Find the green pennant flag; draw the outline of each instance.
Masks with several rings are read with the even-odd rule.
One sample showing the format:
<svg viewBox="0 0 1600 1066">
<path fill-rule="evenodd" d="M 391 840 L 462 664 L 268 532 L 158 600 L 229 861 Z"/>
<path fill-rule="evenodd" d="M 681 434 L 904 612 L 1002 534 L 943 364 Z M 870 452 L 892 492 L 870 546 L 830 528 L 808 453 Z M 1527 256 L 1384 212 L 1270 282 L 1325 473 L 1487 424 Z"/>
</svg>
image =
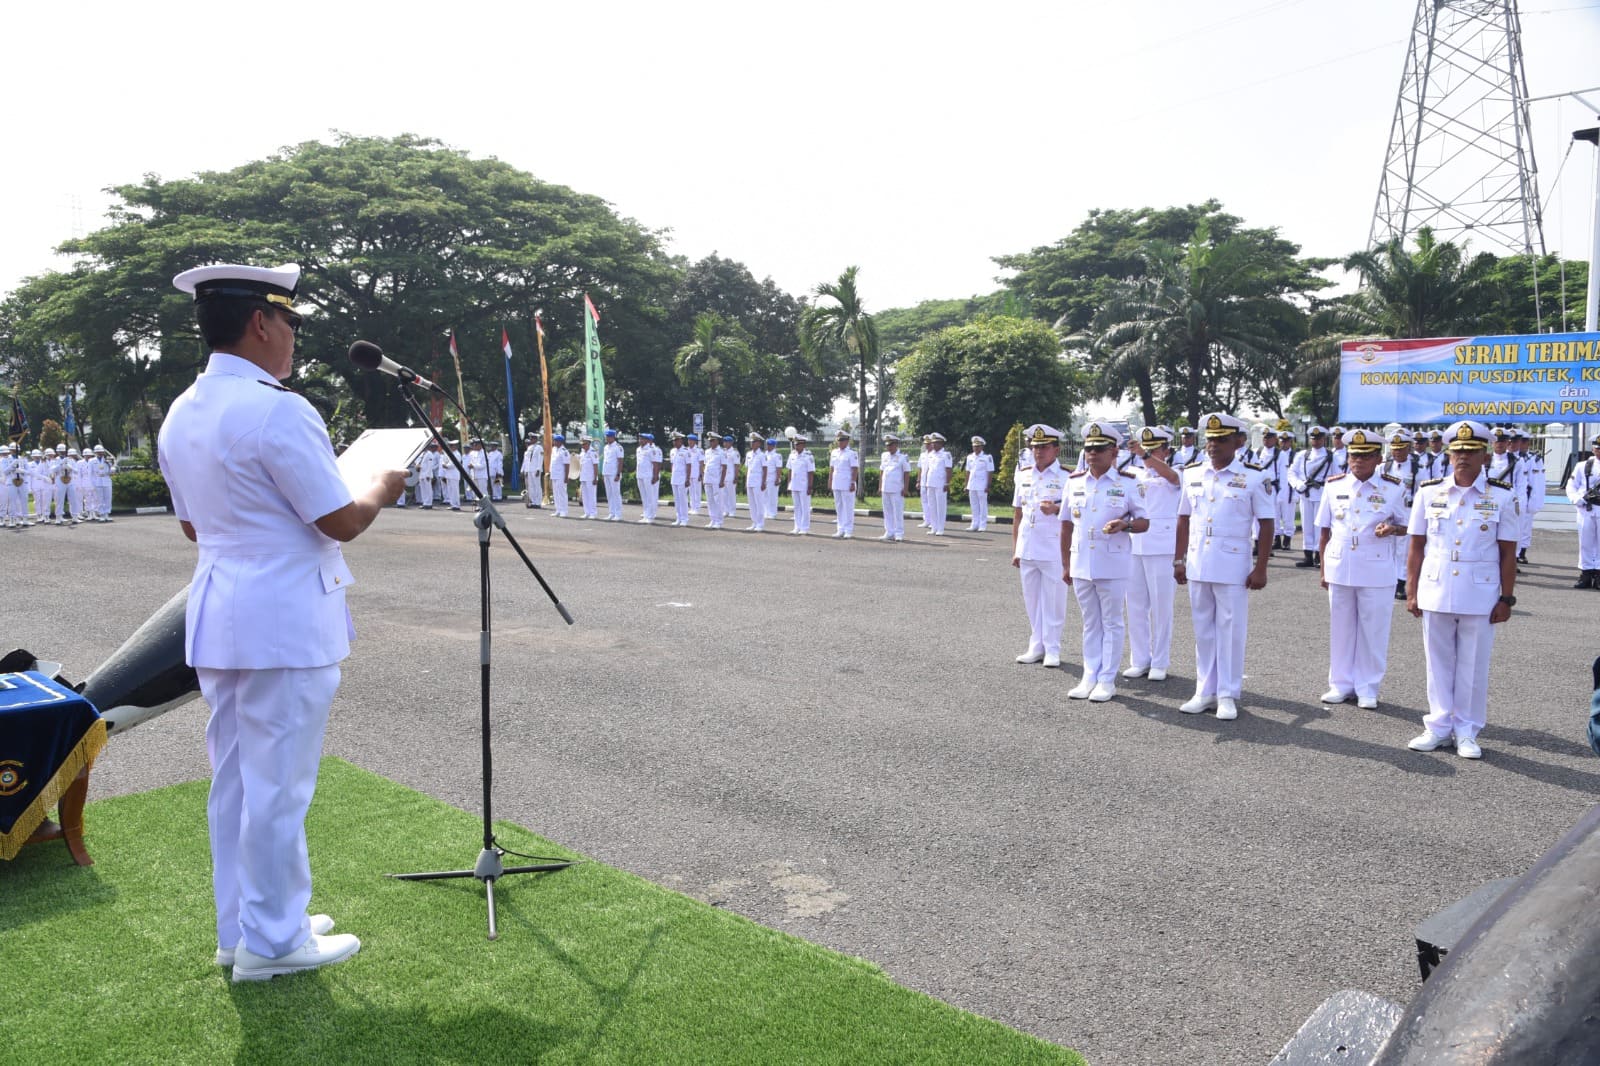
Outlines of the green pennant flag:
<svg viewBox="0 0 1600 1066">
<path fill-rule="evenodd" d="M 598 334 L 599 314 L 589 296 L 585 293 L 585 308 L 587 313 L 585 321 L 586 371 L 587 394 L 586 421 L 588 433 L 597 442 L 604 439 L 605 421 L 605 388 L 601 358 L 601 346 Z"/>
</svg>

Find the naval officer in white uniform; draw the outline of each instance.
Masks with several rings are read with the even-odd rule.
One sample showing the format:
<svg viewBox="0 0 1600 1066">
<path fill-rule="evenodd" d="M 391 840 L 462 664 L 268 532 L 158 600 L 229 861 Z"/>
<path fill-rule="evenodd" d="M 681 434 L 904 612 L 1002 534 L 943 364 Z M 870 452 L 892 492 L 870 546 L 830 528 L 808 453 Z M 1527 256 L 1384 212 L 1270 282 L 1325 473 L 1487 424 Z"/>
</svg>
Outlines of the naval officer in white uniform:
<svg viewBox="0 0 1600 1066">
<path fill-rule="evenodd" d="M 1236 458 L 1246 439 L 1246 423 L 1231 415 L 1217 411 L 1202 418 L 1206 457 L 1182 470 L 1174 566 L 1176 583 L 1189 585 L 1197 664 L 1196 691 L 1179 709 L 1184 713 L 1197 714 L 1215 706 L 1218 719 L 1237 718 L 1236 702 L 1241 692 L 1248 617 L 1248 591 L 1265 588 L 1274 530 L 1275 505 L 1266 473 Z M 1257 542 L 1256 560 L 1252 567 L 1249 551 L 1253 536 Z"/>
<path fill-rule="evenodd" d="M 158 455 L 183 532 L 200 546 L 186 612 L 186 659 L 196 670 L 211 716 L 205 733 L 213 774 L 208 806 L 220 964 L 233 965 L 233 981 L 259 980 L 344 960 L 361 947 L 354 935 L 329 935 L 332 919 L 307 914 L 312 888 L 304 821 L 314 790 L 328 714 L 353 633 L 344 595 L 353 580 L 338 545 L 359 535 L 404 488 L 405 471 L 380 473 L 354 497 L 339 475 L 323 420 L 306 400 L 278 383 L 291 375 L 299 317 L 292 308 L 300 270 L 213 265 L 184 272 L 173 279 L 179 290 L 194 294 L 200 331 L 211 352 L 204 374 L 174 402 L 160 431 Z"/>
<path fill-rule="evenodd" d="M 1330 476 L 1321 497 L 1317 517 L 1322 587 L 1328 590 L 1330 613 L 1330 665 L 1327 690 L 1320 698 L 1324 704 L 1341 704 L 1354 697 L 1362 709 L 1375 709 L 1385 671 L 1394 604 L 1392 581 L 1398 555 L 1405 550 L 1405 531 L 1411 510 L 1404 480 L 1392 472 L 1377 472 L 1384 441 L 1374 433 L 1358 428 L 1346 440 L 1348 472 Z"/>
<path fill-rule="evenodd" d="M 1030 448 L 1032 464 L 1016 471 L 1013 504 L 1013 547 L 1012 566 L 1019 569 L 1025 608 L 1030 626 L 1030 642 L 1027 650 L 1015 659 L 1022 664 L 1042 663 L 1052 669 L 1060 666 L 1060 639 L 1066 611 L 1066 546 L 1063 540 L 1062 510 L 1067 478 L 1058 461 L 1061 443 L 1060 430 L 1038 423 L 1026 430 L 1023 438 Z"/>
<path fill-rule="evenodd" d="M 1124 602 L 1133 568 L 1131 533 L 1143 533 L 1150 528 L 1135 473 L 1115 468 L 1116 455 L 1123 442 L 1120 432 L 1111 426 L 1092 421 L 1082 428 L 1086 468 L 1068 475 L 1064 500 L 1062 543 L 1065 581 L 1072 586 L 1082 616 L 1082 648 L 1084 671 L 1080 684 L 1068 692 L 1068 698 L 1105 702 L 1116 695 L 1115 681 L 1124 643 Z"/>
<path fill-rule="evenodd" d="M 1482 758 L 1476 738 L 1486 720 L 1488 670 L 1495 625 L 1508 620 L 1515 602 L 1516 552 L 1521 530 L 1520 501 L 1511 483 L 1488 478 L 1485 469 L 1489 459 L 1490 431 L 1480 422 L 1465 420 L 1453 423 L 1446 432 L 1451 459 L 1451 476 L 1421 485 L 1409 519 L 1408 611 L 1423 619 L 1429 712 L 1424 718 L 1425 731 L 1408 743 L 1414 751 L 1432 751 L 1453 741 L 1457 755 L 1470 759 Z"/>
<path fill-rule="evenodd" d="M 1148 677 L 1152 682 L 1165 680 L 1169 669 L 1175 592 L 1174 566 L 1178 500 L 1180 493 L 1180 474 L 1167 462 L 1172 456 L 1172 430 L 1164 426 L 1146 427 L 1139 432 L 1137 452 L 1145 464 L 1136 473 L 1149 528 L 1132 536 L 1133 553 L 1132 572 L 1127 593 L 1129 665 L 1121 675 L 1126 678 Z"/>
</svg>

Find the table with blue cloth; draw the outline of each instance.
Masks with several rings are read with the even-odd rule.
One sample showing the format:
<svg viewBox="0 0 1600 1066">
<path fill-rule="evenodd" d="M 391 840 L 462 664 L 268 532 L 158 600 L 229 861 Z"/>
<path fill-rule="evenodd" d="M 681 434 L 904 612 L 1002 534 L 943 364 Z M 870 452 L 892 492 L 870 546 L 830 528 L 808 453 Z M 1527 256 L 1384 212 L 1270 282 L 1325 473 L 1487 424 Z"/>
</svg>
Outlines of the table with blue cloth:
<svg viewBox="0 0 1600 1066">
<path fill-rule="evenodd" d="M 106 726 L 89 700 L 38 672 L 0 673 L 0 859 L 12 860 L 26 843 L 63 838 L 74 861 L 85 866 L 93 864 L 82 843 L 83 813 L 90 768 L 106 741 Z M 46 815 L 59 804 L 60 824 L 48 822 Z"/>
</svg>

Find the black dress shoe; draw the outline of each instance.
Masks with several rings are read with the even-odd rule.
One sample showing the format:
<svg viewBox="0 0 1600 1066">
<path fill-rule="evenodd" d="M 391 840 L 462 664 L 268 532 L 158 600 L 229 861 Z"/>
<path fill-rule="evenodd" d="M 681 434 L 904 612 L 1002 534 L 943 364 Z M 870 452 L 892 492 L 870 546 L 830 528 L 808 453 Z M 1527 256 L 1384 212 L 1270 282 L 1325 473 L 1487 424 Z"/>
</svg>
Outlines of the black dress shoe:
<svg viewBox="0 0 1600 1066">
<path fill-rule="evenodd" d="M 1313 568 L 1318 565 L 1314 560 L 1314 553 L 1310 551 L 1304 551 L 1302 561 L 1295 563 L 1295 567 L 1300 568 Z"/>
<path fill-rule="evenodd" d="M 1591 589 L 1596 587 L 1596 571 L 1592 570 L 1582 570 L 1579 579 L 1572 587 L 1575 589 Z"/>
<path fill-rule="evenodd" d="M 1396 584 L 1395 599 L 1401 601 L 1407 600 L 1407 582 L 1404 580 L 1399 580 Z"/>
</svg>

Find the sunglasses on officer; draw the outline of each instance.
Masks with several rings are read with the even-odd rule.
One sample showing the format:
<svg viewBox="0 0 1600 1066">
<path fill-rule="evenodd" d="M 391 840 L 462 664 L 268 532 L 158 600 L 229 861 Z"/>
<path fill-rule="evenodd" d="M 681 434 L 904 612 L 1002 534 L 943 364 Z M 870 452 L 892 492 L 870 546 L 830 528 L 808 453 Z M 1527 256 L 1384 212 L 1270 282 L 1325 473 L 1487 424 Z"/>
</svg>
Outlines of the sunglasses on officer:
<svg viewBox="0 0 1600 1066">
<path fill-rule="evenodd" d="M 1113 447 L 1109 444 L 1097 444 L 1093 445 L 1086 445 L 1084 451 L 1092 453 L 1097 453 L 1109 450 Z"/>
</svg>

